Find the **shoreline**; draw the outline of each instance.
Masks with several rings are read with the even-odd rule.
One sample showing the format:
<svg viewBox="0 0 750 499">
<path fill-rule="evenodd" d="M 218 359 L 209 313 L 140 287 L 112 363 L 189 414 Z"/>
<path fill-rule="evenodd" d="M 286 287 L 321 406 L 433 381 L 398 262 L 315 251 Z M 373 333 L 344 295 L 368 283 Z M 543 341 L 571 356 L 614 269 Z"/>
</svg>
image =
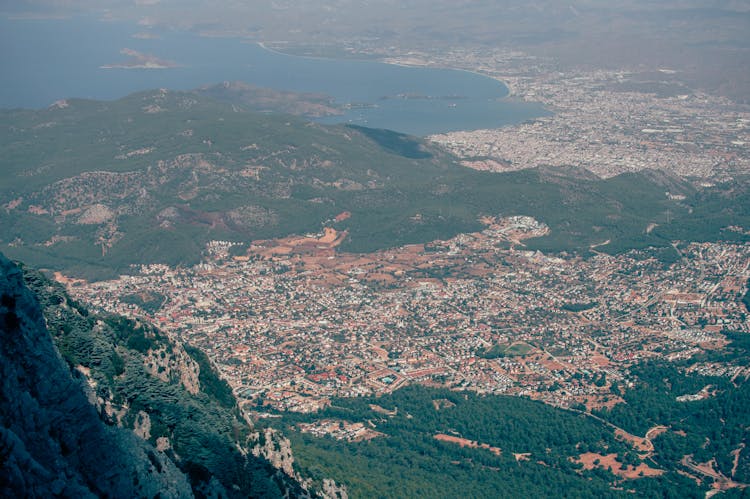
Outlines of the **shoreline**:
<svg viewBox="0 0 750 499">
<path fill-rule="evenodd" d="M 499 99 L 505 99 L 511 97 L 515 97 L 512 91 L 511 85 L 506 81 L 496 77 L 474 70 L 444 66 L 431 66 L 427 64 L 410 64 L 406 62 L 389 61 L 378 58 L 378 62 L 407 68 L 421 68 L 438 69 L 463 72 L 490 79 L 500 83 L 506 88 L 507 94 Z"/>
<path fill-rule="evenodd" d="M 436 69 L 463 72 L 490 79 L 501 84 L 506 89 L 506 95 L 498 98 L 502 100 L 512 97 L 515 97 L 511 85 L 507 82 L 503 80 L 478 71 L 469 69 L 444 66 L 431 66 L 429 62 L 426 64 L 410 64 L 406 62 L 394 60 L 388 60 L 380 57 L 373 59 L 364 59 L 354 58 L 349 60 L 356 62 L 368 62 L 384 64 L 405 68 L 420 69 Z M 264 41 L 252 42 L 262 49 L 274 54 L 290 57 L 296 57 L 313 60 L 325 60 L 334 61 L 343 59 L 330 57 L 289 54 L 273 48 L 268 47 Z"/>
</svg>

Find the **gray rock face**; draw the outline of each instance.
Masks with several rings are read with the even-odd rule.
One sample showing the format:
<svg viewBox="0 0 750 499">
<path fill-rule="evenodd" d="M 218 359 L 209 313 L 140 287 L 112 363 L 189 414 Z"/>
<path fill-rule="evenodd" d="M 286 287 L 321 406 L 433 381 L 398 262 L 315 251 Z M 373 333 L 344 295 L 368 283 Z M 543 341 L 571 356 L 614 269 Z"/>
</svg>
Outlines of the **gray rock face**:
<svg viewBox="0 0 750 499">
<path fill-rule="evenodd" d="M 73 377 L 55 349 L 34 295 L 25 287 L 20 269 L 0 254 L 0 497 L 93 497 L 98 496 L 121 497 L 152 497 L 158 493 L 163 497 L 192 497 L 193 493 L 186 477 L 165 454 L 127 430 L 105 425 L 89 402 L 81 382 Z"/>
</svg>

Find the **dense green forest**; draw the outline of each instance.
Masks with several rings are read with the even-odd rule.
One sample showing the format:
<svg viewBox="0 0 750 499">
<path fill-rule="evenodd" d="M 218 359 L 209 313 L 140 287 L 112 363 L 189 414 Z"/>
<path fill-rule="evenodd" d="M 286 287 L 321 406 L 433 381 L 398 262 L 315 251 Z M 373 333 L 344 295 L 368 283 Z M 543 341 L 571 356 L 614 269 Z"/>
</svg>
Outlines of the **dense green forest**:
<svg viewBox="0 0 750 499">
<path fill-rule="evenodd" d="M 726 334 L 732 342 L 722 351 L 705 353 L 683 362 L 652 361 L 634 367 L 632 371 L 639 381 L 635 388 L 624 393 L 625 404 L 621 404 L 608 411 L 598 412 L 599 416 L 635 434 L 642 435 L 650 428 L 659 425 L 668 426 L 670 430 L 654 439 L 654 460 L 666 466 L 672 466 L 686 455 L 692 455 L 695 462 L 701 463 L 715 460 L 715 468 L 724 475 L 742 483 L 750 483 L 750 450 L 747 446 L 750 435 L 750 383 L 742 375 L 733 381 L 727 376 L 708 376 L 697 373 L 686 374 L 685 370 L 695 364 L 705 362 L 721 362 L 736 366 L 750 365 L 750 335 L 730 332 Z M 699 393 L 706 387 L 711 396 L 693 401 L 679 401 L 677 397 Z M 737 467 L 733 475 L 734 459 L 732 452 L 739 450 Z"/>
<path fill-rule="evenodd" d="M 335 399 L 329 408 L 315 415 L 284 414 L 280 424 L 291 439 L 299 468 L 314 478 L 330 477 L 348 486 L 351 497 L 626 497 L 634 493 L 644 497 L 703 497 L 706 491 L 687 478 L 668 469 L 663 476 L 625 480 L 602 468 L 586 471 L 571 459 L 585 452 L 595 452 L 603 455 L 616 453 L 619 462 L 635 465 L 643 461 L 629 444 L 616 438 L 613 429 L 592 417 L 556 408 L 523 398 L 503 396 L 481 396 L 471 392 L 459 392 L 415 386 L 409 386 L 389 395 L 377 398 Z M 354 442 L 317 437 L 298 431 L 298 424 L 327 418 L 352 422 L 362 422 L 386 435 L 368 441 Z M 440 433 L 455 436 L 501 448 L 500 456 L 481 448 L 462 447 L 454 443 L 435 440 L 434 436 Z M 650 460 L 646 464 L 663 470 Z"/>
</svg>

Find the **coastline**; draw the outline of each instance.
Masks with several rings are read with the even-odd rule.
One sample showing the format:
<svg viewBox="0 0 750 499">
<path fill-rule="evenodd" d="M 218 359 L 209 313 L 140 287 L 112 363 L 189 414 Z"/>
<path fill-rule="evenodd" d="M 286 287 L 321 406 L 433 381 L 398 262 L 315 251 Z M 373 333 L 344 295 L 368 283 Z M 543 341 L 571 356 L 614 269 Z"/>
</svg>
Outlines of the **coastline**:
<svg viewBox="0 0 750 499">
<path fill-rule="evenodd" d="M 280 51 L 280 50 L 268 47 L 264 41 L 248 41 L 248 43 L 257 45 L 257 46 L 266 51 L 274 54 L 292 58 L 299 58 L 311 60 L 318 60 L 331 61 L 344 60 L 344 59 L 321 56 L 305 55 L 291 54 Z M 371 60 L 363 59 L 353 58 L 348 61 L 355 62 L 383 62 L 375 58 Z"/>
<path fill-rule="evenodd" d="M 506 99 L 514 96 L 511 85 L 506 81 L 496 77 L 474 70 L 444 66 L 432 66 L 429 62 L 421 64 L 415 63 L 411 64 L 403 61 L 399 61 L 394 58 L 393 60 L 383 59 L 379 59 L 376 61 L 386 64 L 408 68 L 426 68 L 448 70 L 468 73 L 490 79 L 500 83 L 505 87 L 507 94 L 499 99 Z"/>
<path fill-rule="evenodd" d="M 353 58 L 351 61 L 362 62 L 369 62 L 378 63 L 407 68 L 420 69 L 436 69 L 463 72 L 490 79 L 501 84 L 505 89 L 505 95 L 498 98 L 502 100 L 515 96 L 511 85 L 507 82 L 499 78 L 474 70 L 444 66 L 433 66 L 430 62 L 424 63 L 411 63 L 404 61 L 399 61 L 397 56 L 392 59 L 386 58 L 364 59 Z M 339 59 L 329 57 L 289 54 L 267 46 L 265 42 L 260 41 L 256 42 L 252 42 L 262 49 L 274 54 L 290 57 L 295 57 L 313 60 L 327 60 L 334 61 Z"/>
</svg>

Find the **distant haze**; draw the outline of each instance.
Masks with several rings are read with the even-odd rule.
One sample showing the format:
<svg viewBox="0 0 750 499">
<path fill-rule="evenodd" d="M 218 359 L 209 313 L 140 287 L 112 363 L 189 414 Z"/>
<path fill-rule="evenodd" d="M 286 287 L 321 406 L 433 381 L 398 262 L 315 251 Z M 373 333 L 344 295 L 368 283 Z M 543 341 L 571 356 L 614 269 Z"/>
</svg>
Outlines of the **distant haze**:
<svg viewBox="0 0 750 499">
<path fill-rule="evenodd" d="M 5 0 L 0 3 L 0 15 L 15 17 L 48 17 L 95 13 L 103 19 L 137 20 L 142 29 L 141 36 L 151 36 L 168 29 L 188 30 L 212 36 L 238 36 L 258 41 L 283 42 L 299 45 L 317 45 L 366 52 L 423 50 L 427 51 L 459 47 L 519 48 L 536 55 L 555 57 L 564 66 L 644 67 L 651 68 L 663 66 L 683 71 L 682 79 L 691 84 L 747 103 L 750 98 L 750 3 L 738 0 L 669 0 L 657 2 L 642 0 L 607 1 L 577 0 L 566 2 L 542 0 L 531 3 L 506 0 L 377 0 L 279 0 L 275 1 L 143 0 L 96 1 L 90 0 Z"/>
<path fill-rule="evenodd" d="M 77 16 L 71 19 L 0 19 L 0 32 L 9 39 L 4 46 L 10 49 L 0 53 L 0 66 L 14 69 L 0 74 L 0 108 L 45 107 L 58 100 L 73 97 L 96 99 L 116 99 L 133 92 L 158 88 L 185 90 L 223 81 L 241 81 L 260 87 L 293 92 L 312 92 L 328 97 L 339 110 L 323 120 L 328 123 L 349 123 L 378 128 L 386 128 L 416 135 L 426 135 L 450 131 L 492 128 L 518 123 L 548 114 L 541 105 L 504 99 L 509 90 L 499 81 L 476 73 L 439 68 L 411 68 L 371 61 L 293 57 L 263 49 L 256 44 L 233 38 L 203 37 L 191 32 L 165 31 L 157 38 L 144 37 L 133 22 L 100 21 L 89 16 Z M 278 110 L 271 106 L 263 111 Z"/>
</svg>

